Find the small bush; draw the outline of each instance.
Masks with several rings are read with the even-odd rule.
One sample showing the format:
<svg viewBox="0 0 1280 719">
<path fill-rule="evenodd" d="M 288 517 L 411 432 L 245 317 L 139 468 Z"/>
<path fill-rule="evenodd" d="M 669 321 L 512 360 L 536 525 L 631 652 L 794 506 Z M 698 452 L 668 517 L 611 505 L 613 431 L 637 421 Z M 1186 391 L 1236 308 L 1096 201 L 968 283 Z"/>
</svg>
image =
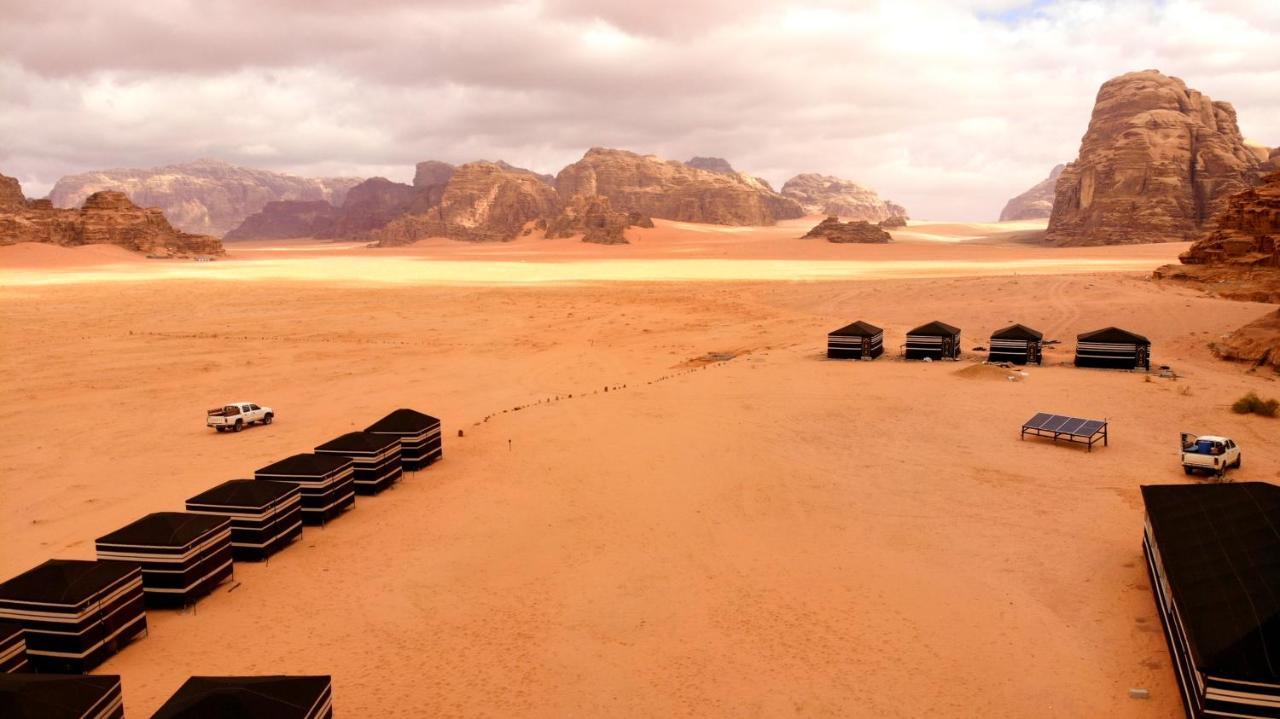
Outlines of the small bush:
<svg viewBox="0 0 1280 719">
<path fill-rule="evenodd" d="M 1268 417 L 1276 417 L 1280 412 L 1280 402 L 1275 399 L 1262 400 L 1255 392 L 1250 392 L 1232 404 L 1233 413 L 1242 414 L 1255 414 Z"/>
</svg>

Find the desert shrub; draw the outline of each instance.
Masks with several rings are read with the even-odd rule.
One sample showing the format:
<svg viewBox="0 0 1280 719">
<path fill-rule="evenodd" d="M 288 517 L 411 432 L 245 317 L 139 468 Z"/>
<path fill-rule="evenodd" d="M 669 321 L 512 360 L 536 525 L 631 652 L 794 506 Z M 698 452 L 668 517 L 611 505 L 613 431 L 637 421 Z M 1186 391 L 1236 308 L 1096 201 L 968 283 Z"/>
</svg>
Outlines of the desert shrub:
<svg viewBox="0 0 1280 719">
<path fill-rule="evenodd" d="M 1255 414 L 1268 417 L 1276 417 L 1280 412 L 1280 401 L 1273 399 L 1262 399 L 1255 392 L 1250 392 L 1231 405 L 1234 412 L 1240 414 Z"/>
</svg>

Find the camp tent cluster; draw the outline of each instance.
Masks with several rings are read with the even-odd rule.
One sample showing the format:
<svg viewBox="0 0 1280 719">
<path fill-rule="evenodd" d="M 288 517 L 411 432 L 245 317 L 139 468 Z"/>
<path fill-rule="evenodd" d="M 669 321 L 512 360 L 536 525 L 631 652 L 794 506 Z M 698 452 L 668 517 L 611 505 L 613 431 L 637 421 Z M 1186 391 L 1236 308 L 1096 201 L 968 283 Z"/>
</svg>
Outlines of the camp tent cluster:
<svg viewBox="0 0 1280 719">
<path fill-rule="evenodd" d="M 15 674 L 0 676 L 0 717 L 16 719 L 119 719 L 124 716 L 121 677 L 113 675 L 74 676 L 61 675 Z"/>
<path fill-rule="evenodd" d="M 224 516 L 177 512 L 160 512 L 147 515 L 118 530 L 97 539 L 95 543 L 98 559 L 137 563 L 141 568 L 144 593 L 148 603 L 154 606 L 186 606 L 232 575 L 233 567 L 230 518 Z"/>
</svg>

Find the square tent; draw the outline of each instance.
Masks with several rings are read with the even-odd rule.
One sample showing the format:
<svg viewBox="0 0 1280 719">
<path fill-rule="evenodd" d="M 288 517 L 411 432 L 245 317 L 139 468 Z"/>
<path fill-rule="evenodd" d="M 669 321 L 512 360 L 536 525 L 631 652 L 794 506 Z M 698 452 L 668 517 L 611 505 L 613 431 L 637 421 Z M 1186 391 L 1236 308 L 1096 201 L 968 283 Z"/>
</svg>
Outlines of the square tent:
<svg viewBox="0 0 1280 719">
<path fill-rule="evenodd" d="M 960 355 L 960 329 L 939 321 L 934 321 L 910 330 L 907 334 L 904 355 L 906 359 L 957 359 Z"/>
<path fill-rule="evenodd" d="M 135 563 L 112 561 L 50 560 L 0 585 L 0 619 L 22 624 L 28 660 L 37 671 L 87 672 L 147 629 L 141 568 Z"/>
<path fill-rule="evenodd" d="M 150 604 L 164 606 L 181 606 L 189 604 L 231 576 L 233 571 L 233 561 L 231 541 L 231 521 L 229 517 L 181 512 L 160 512 L 147 515 L 118 530 L 98 538 L 95 543 L 98 559 L 134 562 L 141 566 L 144 594 Z"/>
<path fill-rule="evenodd" d="M 857 321 L 829 333 L 827 340 L 827 357 L 834 359 L 873 359 L 883 354 L 883 329 L 862 321 Z"/>
<path fill-rule="evenodd" d="M 231 522 L 231 541 L 233 557 L 237 560 L 261 561 L 301 536 L 302 530 L 301 492 L 296 484 L 286 482 L 233 479 L 186 500 L 186 510 L 192 513 L 228 517 Z"/>
<path fill-rule="evenodd" d="M 1078 367 L 1093 367 L 1123 369 L 1150 368 L 1150 340 L 1143 336 L 1114 327 L 1108 327 L 1103 329 L 1085 333 L 1078 335 L 1074 364 Z"/>
<path fill-rule="evenodd" d="M 1008 362 L 1021 365 L 1033 363 L 1041 365 L 1043 333 L 1020 324 L 1015 324 L 993 332 L 990 338 L 988 361 L 993 362 Z"/>
<path fill-rule="evenodd" d="M 0 622 L 0 674 L 24 671 L 28 666 L 23 628 L 20 624 L 9 622 Z"/>
<path fill-rule="evenodd" d="M 378 494 L 402 477 L 400 440 L 398 436 L 365 432 L 350 432 L 314 448 L 317 455 L 331 455 L 349 458 L 354 463 L 354 478 L 355 490 L 362 494 Z"/>
<path fill-rule="evenodd" d="M 211 719 L 215 717 L 234 717 L 238 719 L 327 719 L 332 716 L 332 695 L 331 678 L 326 675 L 313 676 L 289 676 L 191 677 L 152 715 L 152 719 Z"/>
<path fill-rule="evenodd" d="M 413 471 L 429 465 L 442 457 L 442 444 L 441 419 L 410 409 L 403 408 L 395 410 L 365 429 L 370 434 L 395 436 L 400 441 L 402 469 L 406 471 Z"/>
<path fill-rule="evenodd" d="M 254 479 L 294 483 L 300 488 L 302 519 L 306 524 L 323 524 L 347 509 L 354 503 L 354 464 L 349 458 L 335 455 L 297 454 L 257 470 Z"/>
<path fill-rule="evenodd" d="M 1280 487 L 1257 482 L 1194 485 L 1154 485 L 1141 487 L 1146 513 L 1143 542 L 1152 589 L 1188 717 L 1196 718 L 1211 716 L 1256 718 L 1280 716 Z"/>
<path fill-rule="evenodd" d="M 7 719 L 119 719 L 124 716 L 120 677 L 113 675 L 96 675 L 90 676 L 22 674 L 18 675 L 0 675 L 0 717 Z"/>
</svg>

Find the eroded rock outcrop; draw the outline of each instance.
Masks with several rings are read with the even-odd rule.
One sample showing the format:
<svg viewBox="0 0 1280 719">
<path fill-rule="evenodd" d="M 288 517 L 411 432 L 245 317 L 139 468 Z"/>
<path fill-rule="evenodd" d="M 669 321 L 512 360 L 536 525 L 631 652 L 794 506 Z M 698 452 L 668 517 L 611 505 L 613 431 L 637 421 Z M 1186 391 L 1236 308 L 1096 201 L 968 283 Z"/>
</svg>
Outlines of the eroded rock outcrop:
<svg viewBox="0 0 1280 719">
<path fill-rule="evenodd" d="M 1232 105 L 1215 101 L 1184 84 L 1182 80 L 1150 70 L 1122 75 L 1102 84 L 1077 160 L 1068 164 L 1055 184 L 1055 197 L 1045 240 L 1056 245 L 1107 245 L 1191 240 L 1222 207 L 1228 197 L 1258 182 L 1259 157 L 1244 144 Z"/>
<path fill-rule="evenodd" d="M 847 222 L 841 222 L 838 217 L 829 216 L 809 231 L 802 239 L 819 238 L 835 243 L 887 243 L 892 241 L 890 234 L 879 227 L 863 220 L 855 220 Z"/>
<path fill-rule="evenodd" d="M 1040 182 L 1021 194 L 1009 200 L 1002 211 L 999 218 L 999 222 L 1049 218 L 1052 212 L 1057 180 L 1065 168 L 1065 164 L 1059 164 L 1053 168 L 1047 179 Z"/>
<path fill-rule="evenodd" d="M 23 193 L 19 181 L 15 178 L 0 174 L 0 212 L 17 212 L 27 209 L 28 202 Z"/>
<path fill-rule="evenodd" d="M 610 201 L 607 197 L 594 196 L 577 198 L 566 206 L 560 215 L 547 223 L 545 235 L 549 240 L 582 234 L 582 241 L 599 244 L 629 244 L 625 234 L 626 229 L 632 227 L 652 228 L 654 224 L 651 219 L 636 212 L 625 212 L 612 209 Z"/>
<path fill-rule="evenodd" d="M 439 161 L 430 160 L 416 163 L 413 187 L 421 189 L 426 189 L 434 187 L 444 187 L 452 176 L 456 168 L 451 164 Z"/>
<path fill-rule="evenodd" d="M 797 201 L 804 209 L 807 214 L 820 214 L 876 223 L 895 216 L 908 217 L 906 209 L 890 201 L 882 200 L 875 191 L 851 181 L 831 176 L 814 173 L 804 173 L 791 178 L 782 187 L 782 194 Z"/>
<path fill-rule="evenodd" d="M 340 213 L 339 209 L 322 200 L 308 201 L 281 201 L 269 202 L 260 211 L 249 216 L 236 228 L 224 235 L 223 240 L 227 242 L 266 239 L 271 240 L 324 237 L 331 231 Z"/>
<path fill-rule="evenodd" d="M 743 173 L 723 174 L 694 168 L 682 163 L 617 149 L 591 148 L 581 160 L 566 167 L 556 176 L 556 188 L 567 203 L 581 197 L 608 196 L 614 209 L 625 212 L 637 212 L 645 216 L 679 221 L 743 226 L 772 225 L 778 220 L 799 217 L 804 214 L 798 203 L 771 190 L 765 182 Z"/>
<path fill-rule="evenodd" d="M 722 158 L 697 156 L 692 158 L 684 163 L 688 167 L 717 173 L 727 175 L 737 175 L 736 171 L 728 161 Z"/>
<path fill-rule="evenodd" d="M 357 237 L 377 229 L 406 214 L 424 212 L 439 203 L 445 186 L 426 182 L 421 187 L 397 183 L 378 176 L 364 181 L 349 190 L 342 205 L 338 208 L 324 201 L 285 201 L 268 203 L 261 211 L 250 216 L 238 227 L 225 235 L 227 241 L 262 239 L 294 239 L 298 238 L 339 239 Z"/>
<path fill-rule="evenodd" d="M 1280 374 L 1280 309 L 1236 330 L 1226 337 L 1213 343 L 1210 347 L 1219 358 L 1234 361 L 1244 362 L 1258 366 L 1268 366 L 1274 371 Z"/>
<path fill-rule="evenodd" d="M 901 228 L 907 226 L 907 219 L 902 215 L 895 215 L 879 222 L 878 226 L 882 228 Z"/>
</svg>

